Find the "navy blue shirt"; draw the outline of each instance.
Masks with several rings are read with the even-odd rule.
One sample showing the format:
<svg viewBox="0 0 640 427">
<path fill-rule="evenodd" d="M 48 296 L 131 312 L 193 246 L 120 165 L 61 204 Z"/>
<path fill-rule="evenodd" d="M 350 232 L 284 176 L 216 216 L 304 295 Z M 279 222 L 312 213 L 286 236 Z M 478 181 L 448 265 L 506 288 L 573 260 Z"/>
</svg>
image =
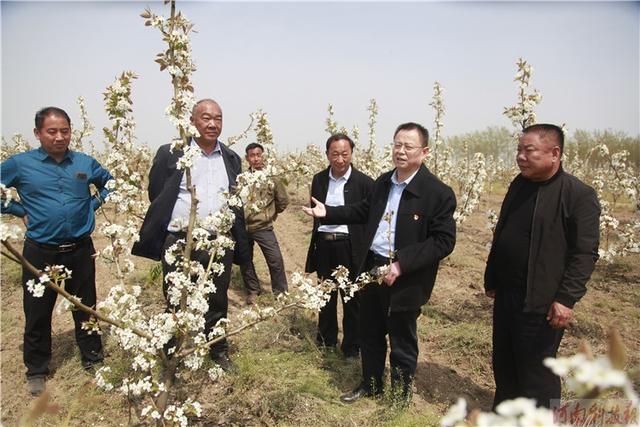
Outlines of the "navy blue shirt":
<svg viewBox="0 0 640 427">
<path fill-rule="evenodd" d="M 94 210 L 98 208 L 109 192 L 104 185 L 113 177 L 93 158 L 80 152 L 68 151 L 61 163 L 57 163 L 42 147 L 28 152 L 16 154 L 0 164 L 1 182 L 7 187 L 14 187 L 20 197 L 20 202 L 12 200 L 6 208 L 2 203 L 2 213 L 9 213 L 19 217 L 27 215 L 28 220 L 26 236 L 38 243 L 56 245 L 75 241 L 91 234 L 95 225 Z M 99 197 L 92 197 L 89 184 L 94 184 L 99 192 Z"/>
</svg>

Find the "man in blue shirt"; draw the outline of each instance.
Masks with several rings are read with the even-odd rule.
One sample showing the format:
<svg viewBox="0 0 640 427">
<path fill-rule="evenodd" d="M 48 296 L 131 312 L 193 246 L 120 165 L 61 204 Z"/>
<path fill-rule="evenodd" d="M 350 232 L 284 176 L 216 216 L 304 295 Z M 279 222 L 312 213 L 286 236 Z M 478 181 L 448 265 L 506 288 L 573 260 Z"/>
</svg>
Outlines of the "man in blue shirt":
<svg viewBox="0 0 640 427">
<path fill-rule="evenodd" d="M 96 302 L 94 247 L 90 235 L 95 225 L 94 210 L 98 208 L 108 193 L 105 185 L 112 177 L 95 159 L 82 153 L 70 151 L 71 126 L 69 117 L 64 110 L 54 107 L 48 107 L 36 112 L 34 134 L 41 144 L 40 148 L 12 156 L 0 165 L 2 183 L 7 187 L 14 187 L 20 197 L 20 202 L 12 200 L 6 207 L 2 203 L 2 212 L 21 217 L 27 228 L 23 251 L 24 258 L 41 271 L 48 265 L 63 265 L 72 271 L 72 277 L 65 281 L 65 289 L 80 299 L 85 305 L 94 306 Z M 42 297 L 36 297 L 27 290 L 26 284 L 30 279 L 39 280 L 23 267 L 23 304 L 25 315 L 24 352 L 24 362 L 27 368 L 28 389 L 35 396 L 43 391 L 51 354 L 51 321 L 57 293 L 47 287 Z M 89 320 L 89 315 L 76 309 L 73 313 L 76 340 L 80 349 L 82 364 L 86 370 L 103 359 L 101 338 L 82 329 L 82 323 Z M 100 193 L 95 196 L 91 195 L 90 184 L 94 184 Z"/>
</svg>

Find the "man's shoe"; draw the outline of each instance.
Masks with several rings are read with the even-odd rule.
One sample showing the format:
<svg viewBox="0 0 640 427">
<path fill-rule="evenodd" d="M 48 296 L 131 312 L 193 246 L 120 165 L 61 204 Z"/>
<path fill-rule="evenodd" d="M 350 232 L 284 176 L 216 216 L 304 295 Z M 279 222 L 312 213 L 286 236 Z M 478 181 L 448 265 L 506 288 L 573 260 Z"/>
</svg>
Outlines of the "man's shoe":
<svg viewBox="0 0 640 427">
<path fill-rule="evenodd" d="M 353 403 L 358 400 L 364 397 L 373 397 L 381 394 L 381 392 L 373 392 L 367 389 L 361 384 L 355 389 L 345 394 L 340 397 L 341 401 L 345 403 Z"/>
<path fill-rule="evenodd" d="M 44 391 L 45 387 L 45 376 L 33 376 L 27 378 L 27 386 L 29 391 L 31 395 L 36 396 L 40 395 Z"/>
<path fill-rule="evenodd" d="M 93 372 L 99 367 L 103 364 L 103 360 L 99 360 L 97 361 L 82 361 L 81 364 L 85 371 L 89 372 Z"/>
<path fill-rule="evenodd" d="M 236 365 L 234 364 L 226 353 L 217 354 L 210 355 L 213 362 L 220 366 L 222 370 L 228 373 L 236 371 L 237 369 Z"/>
<path fill-rule="evenodd" d="M 257 299 L 258 295 L 257 293 L 251 292 L 247 295 L 246 301 L 246 305 L 251 306 L 249 305 L 254 305 Z"/>
<path fill-rule="evenodd" d="M 337 351 L 337 344 L 332 344 L 324 342 L 320 340 L 316 340 L 316 344 L 318 348 L 322 351 L 332 352 L 332 353 Z"/>
</svg>

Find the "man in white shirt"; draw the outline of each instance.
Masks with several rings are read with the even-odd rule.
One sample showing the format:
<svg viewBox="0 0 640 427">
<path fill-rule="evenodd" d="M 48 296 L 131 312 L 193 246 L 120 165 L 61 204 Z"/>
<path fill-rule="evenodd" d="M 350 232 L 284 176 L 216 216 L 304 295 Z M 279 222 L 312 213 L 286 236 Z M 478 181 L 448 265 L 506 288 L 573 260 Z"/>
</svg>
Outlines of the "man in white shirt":
<svg viewBox="0 0 640 427">
<path fill-rule="evenodd" d="M 163 268 L 163 290 L 166 296 L 168 285 L 164 278 L 174 268 L 164 260 L 164 252 L 178 240 L 186 236 L 186 224 L 190 213 L 191 196 L 186 186 L 186 177 L 181 169 L 177 169 L 176 164 L 183 152 L 172 152 L 168 143 L 159 148 L 150 170 L 148 191 L 150 204 L 140 232 L 140 240 L 133 245 L 132 254 L 162 261 Z M 195 187 L 198 200 L 197 217 L 201 219 L 219 210 L 223 204 L 220 196 L 223 191 L 231 191 L 241 170 L 241 158 L 218 140 L 222 130 L 222 112 L 218 103 L 210 99 L 202 99 L 196 104 L 193 110 L 191 120 L 200 135 L 191 139 L 190 144 L 196 144 L 201 150 L 201 155 L 196 158 L 191 169 L 192 183 Z M 208 333 L 219 320 L 227 317 L 228 302 L 227 293 L 230 280 L 232 263 L 241 264 L 250 260 L 243 213 L 240 209 L 236 214 L 231 233 L 236 244 L 234 251 L 227 251 L 221 261 L 225 265 L 223 274 L 214 278 L 217 290 L 209 296 L 209 309 L 205 316 L 205 333 Z M 224 369 L 229 369 L 233 366 L 228 356 L 228 343 L 224 340 L 211 347 L 210 352 L 211 358 Z M 196 250 L 192 252 L 192 260 L 198 261 L 206 268 L 209 261 L 209 252 Z"/>
<path fill-rule="evenodd" d="M 346 134 L 334 134 L 327 140 L 326 147 L 327 158 L 330 164 L 328 168 L 314 176 L 311 189 L 311 196 L 324 202 L 329 206 L 341 206 L 345 204 L 354 203 L 368 197 L 374 181 L 351 166 L 351 161 L 354 143 Z M 358 248 L 362 246 L 364 226 L 359 224 L 349 225 L 325 225 L 315 221 L 306 264 L 306 272 L 310 273 L 315 271 L 320 279 L 331 278 L 331 272 L 341 264 L 350 270 L 352 280 L 355 278 L 355 261 L 359 255 Z M 360 349 L 358 327 L 359 311 L 359 299 L 357 295 L 343 305 L 343 336 L 341 349 L 345 357 L 357 357 Z M 338 339 L 337 297 L 338 291 L 333 291 L 329 300 L 319 313 L 317 339 L 319 346 L 336 347 Z"/>
</svg>

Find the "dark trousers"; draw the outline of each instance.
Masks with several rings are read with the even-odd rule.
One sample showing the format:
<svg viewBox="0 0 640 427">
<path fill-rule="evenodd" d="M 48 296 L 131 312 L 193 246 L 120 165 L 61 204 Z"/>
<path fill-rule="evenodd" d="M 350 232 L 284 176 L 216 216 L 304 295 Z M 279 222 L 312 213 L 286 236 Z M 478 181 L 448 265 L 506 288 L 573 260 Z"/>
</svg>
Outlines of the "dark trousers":
<svg viewBox="0 0 640 427">
<path fill-rule="evenodd" d="M 341 265 L 346 266 L 353 275 L 351 259 L 351 246 L 349 240 L 325 241 L 318 238 L 317 247 L 317 275 L 322 280 L 330 278 L 334 269 Z M 343 337 L 341 349 L 344 354 L 357 354 L 360 347 L 359 330 L 359 298 L 358 293 L 345 304 L 344 295 L 340 292 L 343 305 L 343 317 L 342 321 Z M 333 291 L 328 302 L 320 311 L 318 321 L 318 330 L 316 339 L 319 344 L 327 346 L 337 346 L 338 330 L 337 307 L 338 291 Z"/>
<path fill-rule="evenodd" d="M 23 355 L 28 377 L 47 375 L 49 371 L 49 364 L 51 357 L 52 315 L 58 293 L 46 287 L 43 297 L 34 297 L 27 289 L 26 282 L 33 279 L 38 283 L 38 279 L 25 268 L 23 268 L 23 307 L 25 315 L 25 325 Z M 88 306 L 95 306 L 96 302 L 94 246 L 92 240 L 88 238 L 80 245 L 70 252 L 59 252 L 55 249 L 43 248 L 28 240 L 24 241 L 23 256 L 36 268 L 42 270 L 49 265 L 63 265 L 72 271 L 72 277 L 66 280 L 64 287 L 71 294 L 81 299 L 82 303 Z M 103 358 L 101 337 L 97 333 L 90 334 L 82 328 L 82 323 L 89 320 L 90 316 L 79 310 L 72 310 L 75 328 L 75 338 L 80 350 L 82 362 L 89 363 L 100 362 Z"/>
<path fill-rule="evenodd" d="M 283 259 L 279 245 L 273 229 L 274 228 L 270 227 L 268 229 L 258 230 L 248 234 L 250 252 L 253 256 L 254 243 L 257 242 L 265 258 L 270 274 L 272 291 L 276 296 L 281 293 L 288 291 L 288 287 Z M 256 273 L 253 261 L 240 266 L 244 283 L 248 291 L 252 293 L 261 293 L 260 283 Z"/>
<path fill-rule="evenodd" d="M 391 288 L 384 284 L 371 283 L 360 291 L 360 301 L 361 305 L 360 316 L 361 357 L 362 361 L 363 386 L 370 392 L 378 392 L 382 390 L 387 348 L 386 334 L 389 336 L 390 352 L 391 384 L 393 389 L 401 387 L 404 394 L 408 393 L 416 370 L 418 353 L 417 320 L 420 310 L 390 312 L 390 305 Z M 368 270 L 373 267 L 373 263 L 368 263 Z"/>
<path fill-rule="evenodd" d="M 496 293 L 493 315 L 493 367 L 496 389 L 494 400 L 494 408 L 502 401 L 521 397 L 534 398 L 540 406 L 550 407 L 551 399 L 559 399 L 561 392 L 560 378 L 552 373 L 552 371 L 543 365 L 543 360 L 548 357 L 555 357 L 565 329 L 554 329 L 550 327 L 545 314 L 523 312 L 526 289 L 516 288 L 499 288 Z"/>
<path fill-rule="evenodd" d="M 228 298 L 227 293 L 230 281 L 233 256 L 233 251 L 227 250 L 220 261 L 224 266 L 224 271 L 221 275 L 213 277 L 213 281 L 216 287 L 216 291 L 208 296 L 209 309 L 205 314 L 205 334 L 209 334 L 210 331 L 221 318 L 227 318 L 228 306 Z M 209 262 L 210 255 L 207 251 L 199 250 L 194 250 L 191 254 L 192 260 L 198 262 L 206 268 Z M 215 355 L 226 354 L 228 350 L 228 344 L 226 339 L 213 345 L 210 349 L 210 354 Z M 174 266 L 167 265 L 163 255 L 162 261 L 163 273 L 163 291 L 166 299 L 167 293 L 168 285 L 164 278 L 169 273 L 176 270 Z M 168 233 L 163 246 L 163 253 L 179 239 L 174 233 Z M 174 307 L 168 306 L 169 311 Z"/>
</svg>

